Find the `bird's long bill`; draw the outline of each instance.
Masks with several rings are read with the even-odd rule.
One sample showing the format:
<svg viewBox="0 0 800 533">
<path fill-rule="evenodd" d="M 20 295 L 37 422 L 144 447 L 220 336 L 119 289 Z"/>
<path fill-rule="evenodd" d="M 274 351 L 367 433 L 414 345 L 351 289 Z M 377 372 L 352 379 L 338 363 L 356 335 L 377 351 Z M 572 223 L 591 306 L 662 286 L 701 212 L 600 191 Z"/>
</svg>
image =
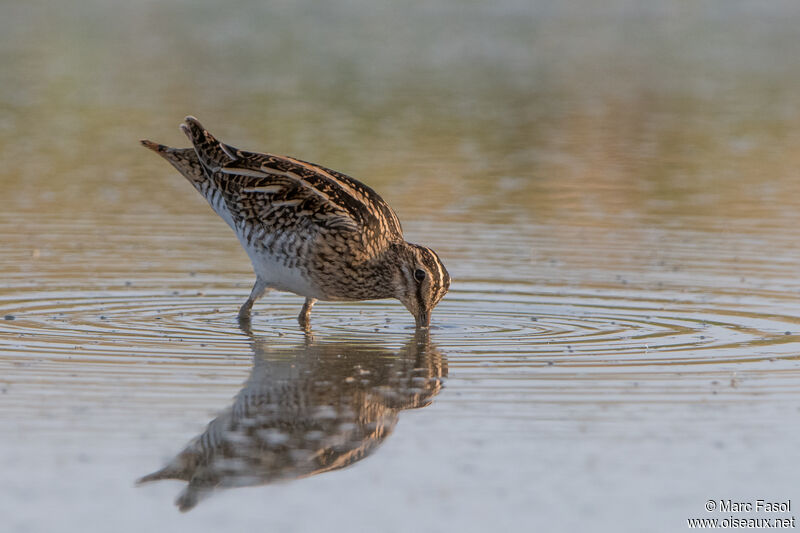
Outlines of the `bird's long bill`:
<svg viewBox="0 0 800 533">
<path fill-rule="evenodd" d="M 430 325 L 431 313 L 429 309 L 420 309 L 418 313 L 415 317 L 416 321 L 416 328 L 428 328 Z"/>
</svg>

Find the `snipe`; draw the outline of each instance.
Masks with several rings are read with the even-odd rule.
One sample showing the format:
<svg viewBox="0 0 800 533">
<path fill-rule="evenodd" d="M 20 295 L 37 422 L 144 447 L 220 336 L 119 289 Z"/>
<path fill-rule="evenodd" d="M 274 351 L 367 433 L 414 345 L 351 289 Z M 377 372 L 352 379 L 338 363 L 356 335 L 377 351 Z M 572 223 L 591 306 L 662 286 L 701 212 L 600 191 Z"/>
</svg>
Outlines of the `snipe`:
<svg viewBox="0 0 800 533">
<path fill-rule="evenodd" d="M 415 318 L 417 327 L 429 327 L 431 312 L 448 290 L 451 278 L 434 250 L 404 241 L 400 222 L 391 207 L 372 189 L 355 179 L 327 168 L 289 157 L 240 150 L 217 140 L 193 117 L 187 117 L 181 126 L 194 148 L 173 148 L 146 140 L 141 143 L 165 158 L 196 188 L 233 230 L 250 258 L 256 275 L 256 281 L 248 299 L 240 308 L 239 319 L 248 319 L 254 302 L 270 288 L 292 292 L 306 298 L 298 319 L 302 327 L 308 328 L 311 308 L 317 300 L 347 301 L 390 298 L 398 298 Z"/>
</svg>

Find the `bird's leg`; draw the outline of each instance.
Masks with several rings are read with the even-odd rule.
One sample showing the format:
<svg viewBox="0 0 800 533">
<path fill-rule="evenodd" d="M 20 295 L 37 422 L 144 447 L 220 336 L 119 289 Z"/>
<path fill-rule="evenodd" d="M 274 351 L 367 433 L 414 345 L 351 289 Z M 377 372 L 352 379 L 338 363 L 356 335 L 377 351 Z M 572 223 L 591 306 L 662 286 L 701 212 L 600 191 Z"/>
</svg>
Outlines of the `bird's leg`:
<svg viewBox="0 0 800 533">
<path fill-rule="evenodd" d="M 299 323 L 304 330 L 310 329 L 310 313 L 313 306 L 318 300 L 314 298 L 306 298 L 305 302 L 298 317 Z"/>
<path fill-rule="evenodd" d="M 267 290 L 267 284 L 261 277 L 257 277 L 256 281 L 250 294 L 246 302 L 240 308 L 238 316 L 240 320 L 249 319 L 252 307 L 256 300 L 260 298 Z"/>
</svg>

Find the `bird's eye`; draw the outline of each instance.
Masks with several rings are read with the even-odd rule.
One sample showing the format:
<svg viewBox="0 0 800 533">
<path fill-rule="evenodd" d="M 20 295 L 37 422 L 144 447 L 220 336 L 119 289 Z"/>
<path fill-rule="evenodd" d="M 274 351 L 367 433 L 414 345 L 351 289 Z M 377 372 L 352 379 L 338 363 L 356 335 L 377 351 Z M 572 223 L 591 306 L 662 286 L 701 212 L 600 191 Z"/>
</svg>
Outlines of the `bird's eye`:
<svg viewBox="0 0 800 533">
<path fill-rule="evenodd" d="M 425 278 L 426 274 L 424 270 L 420 269 L 416 269 L 414 273 L 414 278 L 419 282 L 423 281 Z"/>
</svg>

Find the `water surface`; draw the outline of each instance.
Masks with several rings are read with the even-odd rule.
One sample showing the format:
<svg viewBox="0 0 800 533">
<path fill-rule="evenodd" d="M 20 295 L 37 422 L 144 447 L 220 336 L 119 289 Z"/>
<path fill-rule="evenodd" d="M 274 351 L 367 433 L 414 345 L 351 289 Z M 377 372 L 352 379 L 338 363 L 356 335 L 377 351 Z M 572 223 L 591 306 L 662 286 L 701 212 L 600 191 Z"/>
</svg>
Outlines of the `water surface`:
<svg viewBox="0 0 800 533">
<path fill-rule="evenodd" d="M 0 509 L 11 531 L 102 531 L 260 529 L 283 531 L 468 531 L 509 530 L 676 531 L 691 517 L 707 517 L 707 499 L 797 499 L 800 392 L 800 180 L 800 58 L 796 53 L 800 11 L 793 2 L 710 2 L 675 5 L 652 2 L 453 2 L 369 5 L 360 1 L 317 3 L 96 2 L 66 6 L 29 2 L 5 6 L 0 21 L 0 318 L 0 467 Z M 295 322 L 302 298 L 274 292 L 258 303 L 250 328 L 242 329 L 234 318 L 253 281 L 248 259 L 226 226 L 176 172 L 137 144 L 141 137 L 184 146 L 177 124 L 189 112 L 231 144 L 301 157 L 353 175 L 379 191 L 398 212 L 409 240 L 436 248 L 455 280 L 423 342 L 415 334 L 412 319 L 398 302 L 319 303 L 312 314 L 313 336 L 305 336 Z M 180 481 L 134 482 L 174 461 Z"/>
</svg>

